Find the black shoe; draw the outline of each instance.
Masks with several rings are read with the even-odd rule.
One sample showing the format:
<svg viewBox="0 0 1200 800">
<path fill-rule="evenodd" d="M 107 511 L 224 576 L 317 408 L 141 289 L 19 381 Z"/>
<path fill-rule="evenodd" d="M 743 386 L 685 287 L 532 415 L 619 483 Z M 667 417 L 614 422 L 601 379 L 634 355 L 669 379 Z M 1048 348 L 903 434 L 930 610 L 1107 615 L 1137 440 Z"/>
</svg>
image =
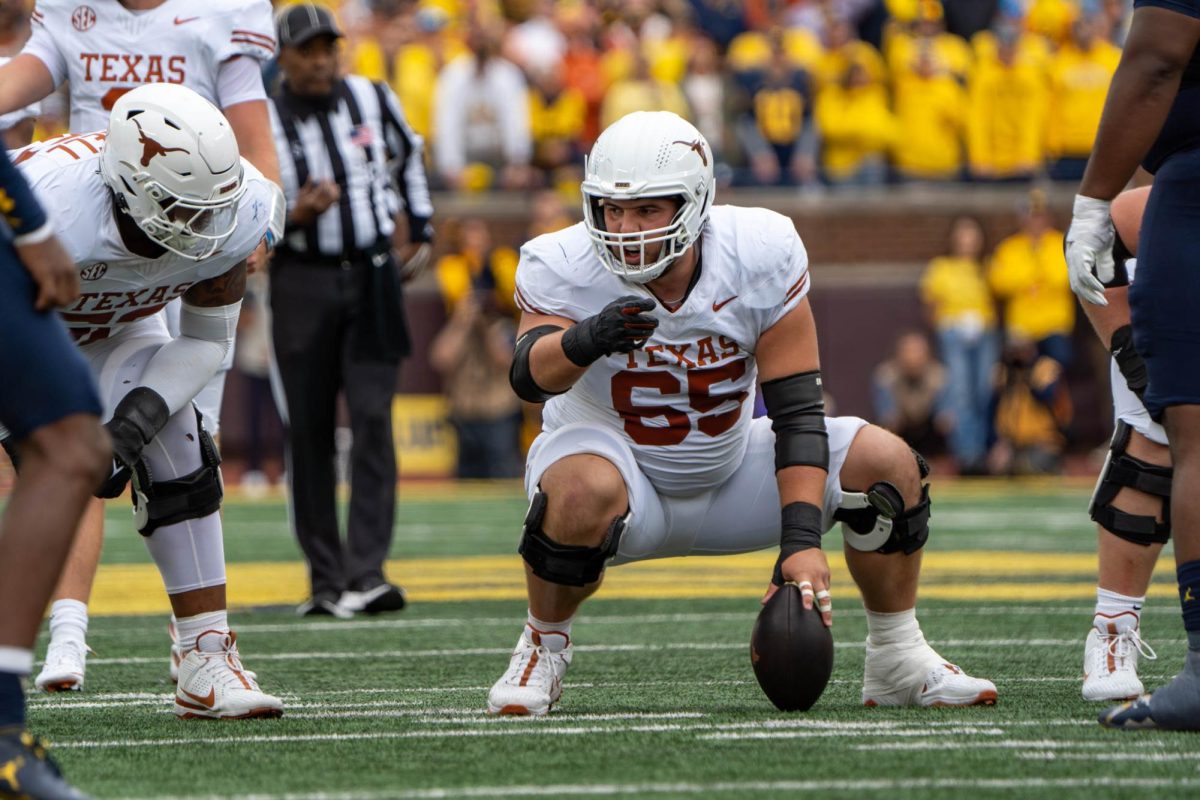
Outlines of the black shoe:
<svg viewBox="0 0 1200 800">
<path fill-rule="evenodd" d="M 87 796 L 70 786 L 64 778 L 54 761 L 46 754 L 46 743 L 22 728 L 12 727 L 0 730 L 0 798 L 21 798 L 25 800 L 88 800 Z"/>
<path fill-rule="evenodd" d="M 402 588 L 389 583 L 381 583 L 369 589 L 358 591 L 349 591 L 344 593 L 339 603 L 342 608 L 353 611 L 359 611 L 370 614 L 399 611 L 406 607 L 406 598 Z"/>
<path fill-rule="evenodd" d="M 339 605 L 339 596 L 335 594 L 322 592 L 315 595 L 301 604 L 297 608 L 297 614 L 301 616 L 331 616 L 341 619 L 349 619 L 353 617 L 353 611 Z"/>
</svg>

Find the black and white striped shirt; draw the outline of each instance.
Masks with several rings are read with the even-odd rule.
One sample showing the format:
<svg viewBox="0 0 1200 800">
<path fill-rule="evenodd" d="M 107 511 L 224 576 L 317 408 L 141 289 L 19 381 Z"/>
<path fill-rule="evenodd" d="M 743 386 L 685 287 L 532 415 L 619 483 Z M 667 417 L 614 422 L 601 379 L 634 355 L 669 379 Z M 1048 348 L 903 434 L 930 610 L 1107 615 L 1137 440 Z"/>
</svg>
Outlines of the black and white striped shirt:
<svg viewBox="0 0 1200 800">
<path fill-rule="evenodd" d="M 350 74 L 336 84 L 328 104 L 291 94 L 285 84 L 271 94 L 270 114 L 279 160 L 282 185 L 291 211 L 299 189 L 308 181 L 332 180 L 340 187 L 340 199 L 309 225 L 287 225 L 282 246 L 298 254 L 346 257 L 370 248 L 393 234 L 395 215 L 402 210 L 407 214 L 413 242 L 432 239 L 431 219 L 433 212 L 423 160 L 423 142 L 406 121 L 396 96 L 386 84 Z"/>
</svg>

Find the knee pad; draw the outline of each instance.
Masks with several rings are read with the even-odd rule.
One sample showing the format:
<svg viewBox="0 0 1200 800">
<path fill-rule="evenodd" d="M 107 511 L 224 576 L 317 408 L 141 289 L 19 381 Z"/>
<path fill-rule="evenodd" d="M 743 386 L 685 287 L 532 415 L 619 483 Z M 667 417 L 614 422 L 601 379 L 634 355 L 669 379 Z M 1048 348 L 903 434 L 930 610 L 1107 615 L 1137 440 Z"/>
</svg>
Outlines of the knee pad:
<svg viewBox="0 0 1200 800">
<path fill-rule="evenodd" d="M 1118 421 L 1106 460 L 1089 507 L 1090 518 L 1120 538 L 1143 546 L 1168 542 L 1171 530 L 1170 505 L 1173 468 L 1151 464 L 1128 454 L 1126 450 L 1133 428 L 1123 421 Z M 1128 514 L 1112 506 L 1112 502 L 1123 486 L 1160 498 L 1162 505 L 1162 523 L 1153 516 Z"/>
<path fill-rule="evenodd" d="M 187 475 L 167 481 L 156 481 L 143 458 L 136 466 L 132 490 L 134 508 L 135 526 L 140 534 L 149 537 L 158 528 L 191 519 L 199 519 L 219 510 L 223 496 L 223 486 L 219 466 L 221 459 L 211 436 L 203 426 L 200 412 L 196 409 L 198 434 L 197 443 L 200 448 L 202 464 L 200 468 Z"/>
<path fill-rule="evenodd" d="M 549 538 L 541 528 L 547 504 L 547 496 L 539 490 L 534 495 L 524 522 L 522 537 L 518 551 L 536 576 L 551 583 L 570 586 L 583 586 L 598 581 L 607 563 L 618 551 L 620 540 L 627 525 L 629 514 L 614 518 L 599 547 L 566 545 L 555 542 Z"/>
</svg>

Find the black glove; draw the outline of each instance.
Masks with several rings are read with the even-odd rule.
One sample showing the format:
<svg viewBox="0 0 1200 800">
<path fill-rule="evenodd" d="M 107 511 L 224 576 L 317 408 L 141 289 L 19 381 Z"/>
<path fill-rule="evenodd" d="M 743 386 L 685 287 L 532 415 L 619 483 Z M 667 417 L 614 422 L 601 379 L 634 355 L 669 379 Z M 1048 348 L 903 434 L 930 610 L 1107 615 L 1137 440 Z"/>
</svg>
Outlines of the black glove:
<svg viewBox="0 0 1200 800">
<path fill-rule="evenodd" d="M 1129 389 L 1141 400 L 1148 383 L 1148 378 L 1146 366 L 1142 358 L 1135 348 L 1133 342 L 1132 328 L 1129 324 L 1115 330 L 1111 337 L 1110 352 L 1126 382 Z"/>
<path fill-rule="evenodd" d="M 781 566 L 786 559 L 795 553 L 814 548 L 820 548 L 824 521 L 822 509 L 810 503 L 797 501 L 784 506 L 782 510 L 780 553 L 776 563 L 772 577 L 772 583 L 779 587 L 783 585 Z"/>
<path fill-rule="evenodd" d="M 146 387 L 138 387 L 131 391 L 120 401 L 112 418 L 104 425 L 112 440 L 114 456 L 114 468 L 110 475 L 95 492 L 95 496 L 102 498 L 115 498 L 121 494 L 141 459 L 143 449 L 165 425 L 169 417 L 169 411 L 165 401 L 159 394 Z"/>
<path fill-rule="evenodd" d="M 626 353 L 643 346 L 658 324 L 658 320 L 643 313 L 654 309 L 657 305 L 653 299 L 626 296 L 610 303 L 597 314 L 584 320 L 568 329 L 562 336 L 562 345 L 565 355 L 577 366 L 586 367 L 600 358 L 617 352 Z"/>
</svg>

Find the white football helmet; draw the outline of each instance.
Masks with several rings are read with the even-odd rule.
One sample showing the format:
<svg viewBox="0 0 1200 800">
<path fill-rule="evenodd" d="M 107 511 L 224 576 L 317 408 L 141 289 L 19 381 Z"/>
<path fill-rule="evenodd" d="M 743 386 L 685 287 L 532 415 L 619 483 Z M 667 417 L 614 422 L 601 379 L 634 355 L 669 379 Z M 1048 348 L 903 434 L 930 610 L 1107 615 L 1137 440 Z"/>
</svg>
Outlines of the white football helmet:
<svg viewBox="0 0 1200 800">
<path fill-rule="evenodd" d="M 598 257 L 611 272 L 634 283 L 646 283 L 660 276 L 680 254 L 697 241 L 709 214 L 715 194 L 712 151 L 704 136 L 691 124 L 674 113 L 640 111 L 626 115 L 603 131 L 585 161 L 585 177 L 582 185 L 584 221 Z M 677 197 L 682 204 L 668 226 L 634 233 L 611 233 L 605 229 L 603 206 L 605 199 L 628 200 L 651 197 Z M 637 264 L 626 263 L 622 250 L 627 247 L 641 247 L 641 258 Z M 662 242 L 663 246 L 655 262 L 645 263 L 646 246 Z"/>
<path fill-rule="evenodd" d="M 161 246 L 188 259 L 200 260 L 213 254 L 237 227 L 237 204 L 246 190 L 237 142 L 228 121 L 216 107 L 192 90 L 178 84 L 156 83 L 139 86 L 122 95 L 113 106 L 101 161 L 101 175 L 115 194 L 118 206 L 133 219 L 144 233 Z"/>
</svg>

